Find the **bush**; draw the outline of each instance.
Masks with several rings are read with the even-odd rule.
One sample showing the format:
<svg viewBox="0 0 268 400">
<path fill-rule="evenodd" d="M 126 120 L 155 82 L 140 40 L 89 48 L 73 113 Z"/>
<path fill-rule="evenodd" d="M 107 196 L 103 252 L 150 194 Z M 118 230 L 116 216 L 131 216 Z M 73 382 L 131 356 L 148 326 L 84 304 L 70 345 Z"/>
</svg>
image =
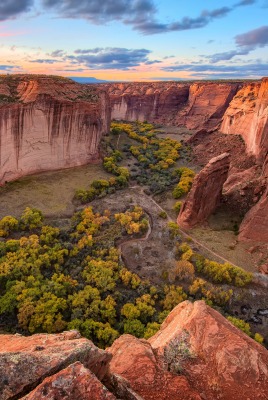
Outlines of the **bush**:
<svg viewBox="0 0 268 400">
<path fill-rule="evenodd" d="M 177 201 L 173 207 L 174 210 L 178 213 L 179 213 L 182 205 L 182 202 L 181 201 Z"/>
<path fill-rule="evenodd" d="M 9 236 L 10 233 L 15 231 L 17 230 L 19 225 L 19 221 L 15 218 L 11 216 L 4 216 L 0 221 L 0 237 L 4 237 Z"/>
<path fill-rule="evenodd" d="M 167 219 L 167 213 L 164 211 L 161 211 L 161 213 L 160 211 L 158 215 L 160 218 Z"/>
</svg>

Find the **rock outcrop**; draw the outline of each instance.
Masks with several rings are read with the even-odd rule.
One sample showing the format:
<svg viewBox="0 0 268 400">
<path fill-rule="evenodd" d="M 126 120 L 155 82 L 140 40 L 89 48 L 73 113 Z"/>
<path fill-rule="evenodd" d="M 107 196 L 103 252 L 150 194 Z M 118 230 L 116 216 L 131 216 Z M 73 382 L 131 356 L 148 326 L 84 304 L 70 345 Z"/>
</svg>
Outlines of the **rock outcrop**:
<svg viewBox="0 0 268 400">
<path fill-rule="evenodd" d="M 110 114 L 108 94 L 96 88 L 78 84 L 68 79 L 57 77 L 22 75 L 10 75 L 0 78 L 0 184 L 16 179 L 22 176 L 43 171 L 53 170 L 81 165 L 91 162 L 99 157 L 99 146 L 102 136 L 109 131 Z"/>
<path fill-rule="evenodd" d="M 223 185 L 227 178 L 230 162 L 230 158 L 228 153 L 223 153 L 222 155 L 212 158 L 208 163 L 195 178 L 191 189 L 186 199 L 181 208 L 177 221 L 180 227 L 188 229 L 201 222 L 205 221 L 215 209 L 219 203 L 221 196 Z"/>
<path fill-rule="evenodd" d="M 226 400 L 259 399 L 263 400 L 267 398 L 268 382 L 268 354 L 267 350 L 229 323 L 224 317 L 201 301 L 193 303 L 186 301 L 177 306 L 170 314 L 162 325 L 160 331 L 149 340 L 154 352 L 160 357 L 164 358 L 175 347 L 180 348 L 180 356 L 177 356 L 177 361 L 184 357 L 182 364 L 183 371 L 187 377 L 191 387 L 199 392 L 204 399 L 211 400 L 219 399 Z M 176 362 L 176 356 L 173 361 Z"/>
<path fill-rule="evenodd" d="M 55 374 L 77 361 L 80 361 L 85 367 L 89 369 L 101 379 L 106 373 L 108 361 L 112 358 L 109 354 L 99 349 L 90 341 L 84 338 L 76 331 L 71 331 L 55 335 L 39 334 L 30 337 L 26 337 L 19 335 L 0 335 L 0 398 L 3 400 L 14 398 L 19 398 L 31 391 L 47 377 Z M 72 374 L 76 373 L 73 370 Z"/>
<path fill-rule="evenodd" d="M 230 323 L 221 315 L 202 301 L 195 302 L 183 301 L 168 316 L 157 333 L 148 340 L 138 339 L 130 335 L 124 335 L 117 339 L 109 349 L 101 350 L 95 347 L 91 341 L 81 337 L 77 331 L 64 332 L 60 334 L 38 334 L 28 337 L 17 335 L 0 335 L 0 400 L 22 399 L 27 400 L 65 400 L 70 399 L 93 400 L 112 400 L 118 398 L 125 400 L 214 400 L 267 399 L 268 383 L 268 351 Z"/>
<path fill-rule="evenodd" d="M 56 400 L 54 399 L 67 400 L 73 399 L 82 400 L 116 400 L 115 396 L 107 390 L 90 370 L 86 368 L 80 362 L 76 362 L 54 375 L 45 379 L 37 388 L 23 398 L 23 400 Z"/>
<path fill-rule="evenodd" d="M 160 360 L 154 354 L 152 347 L 148 341 L 138 339 L 130 335 L 123 335 L 115 341 L 112 347 L 108 350 L 112 357 L 110 365 L 110 374 L 123 377 L 134 390 L 137 393 L 145 400 L 152 400 L 156 399 L 161 400 L 202 400 L 197 392 L 190 387 L 186 377 L 176 375 L 166 370 L 162 365 Z"/>
</svg>

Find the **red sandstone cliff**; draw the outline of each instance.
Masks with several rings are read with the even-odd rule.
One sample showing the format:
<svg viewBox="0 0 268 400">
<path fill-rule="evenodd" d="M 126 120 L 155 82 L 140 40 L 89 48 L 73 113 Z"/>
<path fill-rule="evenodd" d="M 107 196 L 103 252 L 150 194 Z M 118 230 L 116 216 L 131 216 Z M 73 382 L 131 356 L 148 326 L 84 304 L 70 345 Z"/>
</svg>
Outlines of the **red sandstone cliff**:
<svg viewBox="0 0 268 400">
<path fill-rule="evenodd" d="M 211 214 L 219 203 L 221 196 L 223 185 L 227 178 L 230 164 L 230 157 L 228 153 L 223 153 L 222 155 L 212 158 L 209 162 L 194 179 L 193 185 L 182 207 L 177 220 L 180 227 L 185 228 L 190 228 L 197 224 L 197 223 L 205 221 Z"/>
<path fill-rule="evenodd" d="M 132 121 L 137 120 L 153 122 L 170 125 L 184 125 L 190 129 L 213 129 L 218 126 L 225 111 L 233 97 L 239 88 L 239 84 L 234 82 L 219 83 L 201 82 L 194 83 L 168 82 L 142 83 L 135 82 L 131 83 L 121 83 L 101 84 L 100 87 L 104 88 L 109 94 L 111 105 L 112 118 Z"/>
<path fill-rule="evenodd" d="M 266 400 L 268 388 L 268 354 L 267 350 L 229 323 L 224 317 L 201 301 L 193 303 L 186 301 L 177 306 L 164 321 L 159 332 L 148 340 L 138 339 L 130 335 L 124 335 L 115 341 L 111 348 L 104 351 L 95 347 L 91 341 L 81 337 L 79 333 L 74 331 L 51 335 L 45 334 L 37 334 L 30 337 L 24 337 L 20 335 L 0 335 L 0 399 L 5 400 L 17 399 L 38 400 L 72 399 L 91 400 L 112 400 L 118 398 L 125 400 L 214 400 L 218 399 L 227 400 L 253 399 Z"/>
<path fill-rule="evenodd" d="M 261 163 L 263 163 L 268 153 L 268 78 L 264 78 L 260 83 L 245 83 L 231 101 L 223 117 L 223 121 L 220 128 L 221 132 L 228 134 L 240 134 L 245 141 L 247 147 L 247 151 L 257 156 Z"/>
<path fill-rule="evenodd" d="M 68 79 L 57 77 L 21 75 L 12 75 L 0 78 L 0 183 L 16 179 L 21 176 L 42 171 L 52 170 L 85 164 L 99 157 L 99 145 L 101 137 L 109 131 L 110 116 L 109 111 L 109 102 L 106 93 L 93 87 L 87 87 L 76 83 Z"/>
</svg>

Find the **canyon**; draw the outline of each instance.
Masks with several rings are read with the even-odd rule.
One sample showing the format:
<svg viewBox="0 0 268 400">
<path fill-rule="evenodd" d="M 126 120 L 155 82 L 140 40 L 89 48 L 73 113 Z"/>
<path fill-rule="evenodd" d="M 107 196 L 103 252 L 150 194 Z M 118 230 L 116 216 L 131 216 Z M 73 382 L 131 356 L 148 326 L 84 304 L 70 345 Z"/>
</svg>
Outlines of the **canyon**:
<svg viewBox="0 0 268 400">
<path fill-rule="evenodd" d="M 244 215 L 237 240 L 268 246 L 268 78 L 259 81 L 201 82 L 110 83 L 91 85 L 81 85 L 60 77 L 16 75 L 0 77 L 0 184 L 43 171 L 52 171 L 99 162 L 103 155 L 102 140 L 109 131 L 111 119 L 131 121 L 139 120 L 167 126 L 186 127 L 187 133 L 182 145 L 191 148 L 198 170 L 190 191 L 184 200 L 177 220 L 179 227 L 187 230 L 207 220 L 221 203 Z M 145 339 L 126 334 L 120 336 L 104 350 L 99 348 L 70 325 L 50 331 L 42 328 L 33 332 L 62 332 L 58 333 L 36 333 L 30 336 L 23 336 L 27 331 L 19 328 L 16 334 L 5 334 L 6 311 L 1 313 L 0 358 L 0 398 L 4 400 L 21 399 L 27 400 L 52 399 L 111 400 L 115 399 L 138 400 L 212 400 L 267 399 L 268 385 L 268 350 L 252 338 L 256 331 L 266 335 L 267 317 L 266 299 L 267 277 L 255 273 L 253 283 L 248 289 L 233 287 L 234 296 L 225 308 L 209 300 L 222 314 L 207 304 L 194 294 L 181 298 L 165 314 L 165 319 L 154 319 L 158 331 Z M 140 186 L 129 186 L 104 198 L 99 197 L 91 202 L 94 210 L 101 213 L 108 210 L 113 213 L 124 212 L 130 205 L 139 204 L 148 216 L 149 228 L 145 236 L 137 239 L 134 235 L 125 242 L 109 242 L 109 249 L 116 244 L 119 250 L 119 259 L 125 270 L 125 274 L 137 273 L 136 277 L 151 280 L 150 284 L 170 285 L 168 270 L 175 261 L 174 241 L 184 240 L 191 256 L 191 242 L 198 258 L 199 245 L 182 230 L 183 238 L 176 237 L 178 226 L 159 204 L 157 198 Z M 256 325 L 249 337 L 226 319 L 227 315 L 233 315 Z M 57 211 L 60 235 L 66 242 L 66 257 L 71 246 L 66 237 L 71 222 L 66 223 L 67 216 Z M 154 286 L 150 286 L 150 295 L 145 293 L 141 283 L 133 291 L 151 298 L 151 305 L 162 298 Z M 134 300 L 121 282 L 122 293 L 116 291 L 115 304 L 119 308 L 120 297 L 134 306 Z M 78 274 L 84 267 L 81 259 L 73 261 L 70 255 L 70 268 Z M 114 227 L 105 226 L 95 244 L 104 251 L 100 244 Z M 103 324 L 100 335 L 109 337 L 109 324 Z M 228 292 L 230 286 L 217 283 L 215 289 Z M 157 269 L 157 259 L 161 263 L 160 251 L 168 263 Z M 56 275 L 49 275 L 54 262 L 46 270 L 52 286 Z M 77 314 L 66 316 L 72 321 L 82 318 L 78 309 Z M 83 208 L 70 199 L 70 206 L 76 211 Z M 29 302 L 25 310 L 26 319 L 34 304 Z M 80 297 L 81 306 L 91 302 L 88 297 Z M 102 176 L 98 169 L 94 172 L 91 181 Z M 173 229 L 174 238 L 166 229 L 168 221 Z M 68 292 L 68 282 L 80 285 L 80 279 L 66 282 Z M 126 165 L 130 170 L 133 166 L 127 158 Z M 195 278 L 199 284 L 203 280 L 197 274 Z M 105 300 L 110 297 L 108 289 L 104 294 Z M 63 279 L 68 270 L 64 270 L 59 279 Z M 55 238 L 55 248 L 61 247 Z M 91 334 L 89 325 L 87 336 L 92 338 Z M 116 135 L 113 143 L 120 143 Z M 66 291 L 66 302 L 71 298 Z M 6 295 L 3 304 L 10 299 Z M 151 306 L 144 303 L 145 310 Z M 82 248 L 81 253 L 90 250 Z"/>
<path fill-rule="evenodd" d="M 108 132 L 110 123 L 109 102 L 106 93 L 93 87 L 82 86 L 68 79 L 58 77 L 22 75 L 0 76 L 0 185 L 23 176 L 39 172 L 73 167 L 86 164 L 99 158 L 99 146 L 102 136 Z"/>
<path fill-rule="evenodd" d="M 233 165 L 233 159 L 237 158 L 235 151 L 231 156 L 231 163 L 228 176 L 228 182 L 234 181 L 232 187 L 224 187 L 225 191 L 230 191 L 226 197 L 227 203 L 232 197 L 232 205 L 244 202 L 246 207 L 243 212 L 248 212 L 240 229 L 239 240 L 267 242 L 268 232 L 268 202 L 267 198 L 268 164 L 268 78 L 264 78 L 260 81 L 252 82 L 191 82 L 123 83 L 103 84 L 99 85 L 108 92 L 111 103 L 112 119 L 139 120 L 168 125 L 184 126 L 196 133 L 189 140 L 193 145 L 196 138 L 202 144 L 202 139 L 212 137 L 212 133 L 217 131 L 227 136 L 240 135 L 245 144 L 248 158 L 253 157 L 254 162 L 248 166 L 242 165 Z M 218 156 L 232 146 L 231 139 L 226 139 L 227 147 L 221 149 L 215 154 L 213 139 L 201 148 L 204 153 L 212 152 L 211 156 Z M 193 220 L 186 226 L 191 227 L 198 222 Z M 188 208 L 187 214 L 194 214 L 194 209 Z M 257 222 L 261 226 L 257 234 L 255 227 Z M 208 215 L 204 210 L 200 210 L 200 214 Z M 249 196 L 245 197 L 246 192 L 250 192 Z M 199 151 L 197 159 L 201 156 Z M 182 222 L 181 216 L 178 223 Z"/>
<path fill-rule="evenodd" d="M 215 310 L 206 305 L 203 301 L 192 302 L 184 301 L 173 309 L 161 326 L 160 330 L 148 340 L 136 338 L 128 334 L 123 335 L 115 341 L 111 347 L 104 350 L 98 349 L 90 340 L 83 338 L 75 330 L 58 334 L 36 334 L 28 338 L 21 335 L 2 335 L 0 343 L 0 395 L 2 400 L 21 399 L 29 400 L 50 399 L 112 400 L 118 398 L 129 400 L 167 400 L 171 399 L 182 400 L 212 400 L 267 399 L 268 382 L 267 378 L 268 351 L 234 326 Z"/>
</svg>

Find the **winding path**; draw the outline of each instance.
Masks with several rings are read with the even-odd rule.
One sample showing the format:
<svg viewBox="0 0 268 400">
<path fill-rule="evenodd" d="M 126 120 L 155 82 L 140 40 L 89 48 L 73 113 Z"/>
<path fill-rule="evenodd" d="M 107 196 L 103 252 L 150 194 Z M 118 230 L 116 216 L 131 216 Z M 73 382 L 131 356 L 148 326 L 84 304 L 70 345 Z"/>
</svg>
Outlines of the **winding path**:
<svg viewBox="0 0 268 400">
<path fill-rule="evenodd" d="M 191 239 L 191 241 L 211 254 L 215 257 L 224 262 L 226 262 L 234 266 L 236 266 L 236 265 L 212 250 L 192 236 L 187 233 L 179 227 L 179 231 L 184 235 L 184 237 Z M 168 221 L 171 222 L 176 222 L 167 212 L 167 211 L 158 204 L 152 197 L 145 194 L 143 189 L 141 187 L 137 186 L 133 186 L 129 188 L 132 189 L 139 189 L 140 193 L 144 196 L 150 201 L 155 204 L 156 207 L 161 211 L 165 212 L 167 216 Z M 137 240 L 147 240 L 147 239 L 149 235 L 148 236 Z M 150 212 L 146 211 L 150 217 Z M 135 241 L 135 239 L 131 239 L 130 241 Z M 123 243 L 127 243 L 127 240 L 126 242 Z"/>
</svg>

